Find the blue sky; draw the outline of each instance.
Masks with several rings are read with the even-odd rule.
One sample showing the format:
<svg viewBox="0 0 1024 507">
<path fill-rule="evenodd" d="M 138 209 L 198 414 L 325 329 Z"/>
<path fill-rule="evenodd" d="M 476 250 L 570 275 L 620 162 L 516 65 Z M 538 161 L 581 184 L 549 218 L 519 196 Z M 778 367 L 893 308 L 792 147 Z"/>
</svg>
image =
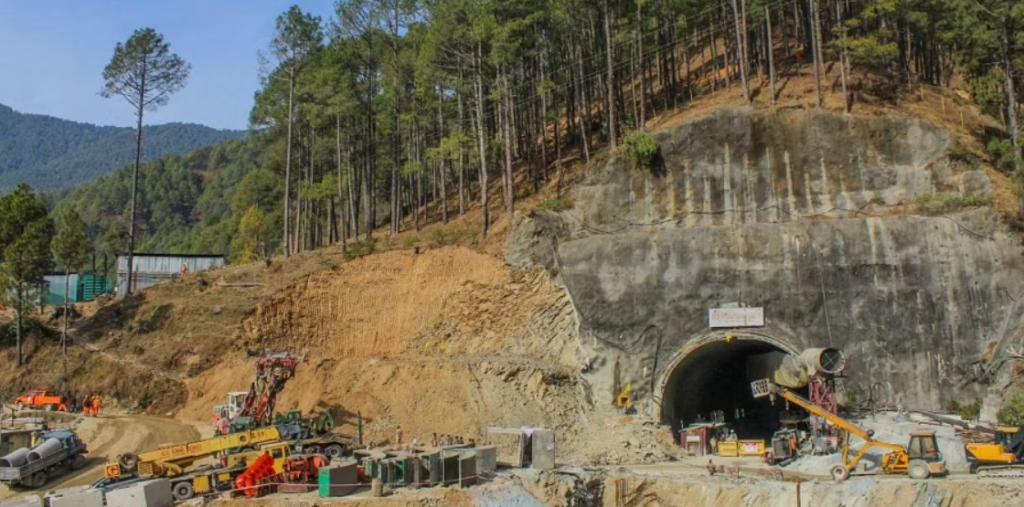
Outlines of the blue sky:
<svg viewBox="0 0 1024 507">
<path fill-rule="evenodd" d="M 265 49 L 273 35 L 275 17 L 294 4 L 327 20 L 333 10 L 332 0 L 0 0 L 0 102 L 22 112 L 43 114 L 102 125 L 134 126 L 132 108 L 121 98 L 105 99 L 97 95 L 102 86 L 102 70 L 109 61 L 116 43 L 127 39 L 135 29 L 148 26 L 163 34 L 173 50 L 194 65 L 186 88 L 171 98 L 170 103 L 155 113 L 147 113 L 146 123 L 189 122 L 220 128 L 245 129 L 258 82 L 257 51 Z"/>
</svg>

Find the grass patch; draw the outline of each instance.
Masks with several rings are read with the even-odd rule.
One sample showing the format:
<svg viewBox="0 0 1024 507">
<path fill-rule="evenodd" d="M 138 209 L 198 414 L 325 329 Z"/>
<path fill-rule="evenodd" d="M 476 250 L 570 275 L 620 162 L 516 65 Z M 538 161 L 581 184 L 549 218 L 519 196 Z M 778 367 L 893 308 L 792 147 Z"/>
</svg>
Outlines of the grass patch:
<svg viewBox="0 0 1024 507">
<path fill-rule="evenodd" d="M 343 255 L 346 260 L 350 260 L 372 254 L 374 251 L 374 244 L 372 240 L 362 240 L 349 243 Z"/>
<path fill-rule="evenodd" d="M 403 238 L 402 243 L 404 248 L 410 249 L 416 246 L 420 241 L 418 237 L 410 235 L 408 235 Z"/>
<path fill-rule="evenodd" d="M 543 201 L 538 205 L 538 209 L 540 209 L 552 212 L 560 212 L 572 208 L 573 203 L 568 196 L 563 196 L 558 198 L 548 199 Z"/>
<path fill-rule="evenodd" d="M 991 205 L 991 199 L 988 195 L 978 194 L 963 194 L 956 192 L 946 192 L 937 194 L 921 194 L 915 197 L 915 202 L 918 212 L 927 215 L 940 215 L 958 211 L 964 209 Z"/>
<path fill-rule="evenodd" d="M 468 242 L 472 244 L 476 241 L 476 236 L 474 232 L 468 229 L 460 227 L 451 227 L 447 228 L 442 228 L 434 229 L 431 233 L 431 243 L 435 246 L 443 246 L 460 244 L 464 242 Z"/>
</svg>

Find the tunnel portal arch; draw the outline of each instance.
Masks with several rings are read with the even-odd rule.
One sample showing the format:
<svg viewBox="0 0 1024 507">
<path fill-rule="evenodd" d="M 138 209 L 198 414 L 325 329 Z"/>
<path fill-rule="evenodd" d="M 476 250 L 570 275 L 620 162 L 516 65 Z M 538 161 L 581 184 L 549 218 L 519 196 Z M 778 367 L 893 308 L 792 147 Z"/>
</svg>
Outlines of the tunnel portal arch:
<svg viewBox="0 0 1024 507">
<path fill-rule="evenodd" d="M 656 386 L 653 417 L 677 430 L 683 425 L 715 409 L 725 409 L 732 411 L 744 405 L 755 408 L 752 412 L 764 411 L 764 407 L 756 405 L 749 390 L 750 376 L 766 377 L 769 371 L 766 367 L 787 354 L 798 354 L 800 349 L 791 341 L 762 331 L 744 330 L 721 330 L 707 333 L 690 340 L 672 355 L 662 372 Z M 752 413 L 746 431 L 750 438 L 769 436 L 774 427 L 769 415 Z M 726 421 L 737 422 L 733 413 L 726 416 Z"/>
</svg>

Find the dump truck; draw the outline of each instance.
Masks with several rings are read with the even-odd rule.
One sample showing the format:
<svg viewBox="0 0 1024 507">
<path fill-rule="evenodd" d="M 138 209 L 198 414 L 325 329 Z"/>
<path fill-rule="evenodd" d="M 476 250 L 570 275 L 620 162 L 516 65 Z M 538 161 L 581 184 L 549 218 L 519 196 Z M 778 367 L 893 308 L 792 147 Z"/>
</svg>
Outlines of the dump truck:
<svg viewBox="0 0 1024 507">
<path fill-rule="evenodd" d="M 76 470 L 84 466 L 87 447 L 74 432 L 65 430 L 47 432 L 41 435 L 40 443 L 33 448 L 23 447 L 0 458 L 0 481 L 11 487 L 39 488 L 46 484 L 48 479 L 71 470 Z"/>
<path fill-rule="evenodd" d="M 933 475 L 942 475 L 947 473 L 946 465 L 940 452 L 934 431 L 912 432 L 908 446 L 875 440 L 873 432 L 864 430 L 851 422 L 825 410 L 799 395 L 766 379 L 762 379 L 751 383 L 755 399 L 769 395 L 771 398 L 780 397 L 829 422 L 842 431 L 842 464 L 835 465 L 830 472 L 836 482 L 844 481 L 851 475 L 864 475 L 878 473 L 858 470 L 857 465 L 871 447 L 877 447 L 889 451 L 882 456 L 879 466 L 880 473 L 891 474 L 906 474 L 915 479 L 925 479 Z M 863 440 L 865 445 L 852 457 L 849 441 L 851 435 Z"/>
<path fill-rule="evenodd" d="M 996 427 L 992 432 L 994 436 L 994 442 L 974 442 L 966 444 L 965 448 L 970 472 L 982 475 L 1014 476 L 1018 477 L 1024 475 L 1024 427 Z"/>
<path fill-rule="evenodd" d="M 48 411 L 66 411 L 70 400 L 54 391 L 43 389 L 36 389 L 15 398 L 14 403 L 17 410 L 32 409 L 42 409 Z"/>
</svg>

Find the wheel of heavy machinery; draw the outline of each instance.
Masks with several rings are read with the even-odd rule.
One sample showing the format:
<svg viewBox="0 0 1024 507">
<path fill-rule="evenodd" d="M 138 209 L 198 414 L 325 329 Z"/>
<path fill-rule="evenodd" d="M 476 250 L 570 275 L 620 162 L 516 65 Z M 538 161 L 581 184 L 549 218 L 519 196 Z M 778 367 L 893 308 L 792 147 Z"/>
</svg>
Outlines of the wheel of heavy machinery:
<svg viewBox="0 0 1024 507">
<path fill-rule="evenodd" d="M 47 478 L 46 472 L 40 471 L 33 475 L 31 481 L 33 488 L 39 488 L 45 485 Z"/>
<path fill-rule="evenodd" d="M 846 466 L 842 465 L 835 465 L 831 470 L 831 474 L 835 482 L 841 482 L 846 480 L 849 476 L 849 470 Z"/>
<path fill-rule="evenodd" d="M 344 447 L 339 444 L 329 444 L 324 449 L 324 454 L 330 459 L 341 458 L 344 453 Z"/>
<path fill-rule="evenodd" d="M 191 481 L 186 480 L 181 482 L 175 483 L 173 486 L 172 493 L 176 501 L 184 501 L 190 499 L 194 496 L 194 489 Z"/>
<path fill-rule="evenodd" d="M 119 463 L 123 469 L 130 473 L 135 471 L 138 464 L 138 457 L 133 453 L 129 452 L 121 455 L 118 460 Z"/>
<path fill-rule="evenodd" d="M 927 479 L 930 475 L 930 470 L 927 463 L 921 460 L 911 460 L 908 466 L 908 474 L 912 479 L 919 480 Z"/>
<path fill-rule="evenodd" d="M 57 470 L 57 466 L 55 465 L 49 465 L 45 470 L 48 476 L 49 475 L 55 475 Z"/>
<path fill-rule="evenodd" d="M 323 452 L 320 446 L 316 445 L 309 445 L 304 447 L 303 452 L 305 454 L 322 454 Z"/>
<path fill-rule="evenodd" d="M 82 468 L 86 463 L 86 459 L 80 454 L 72 458 L 69 464 L 69 468 L 72 470 L 77 470 Z"/>
</svg>

